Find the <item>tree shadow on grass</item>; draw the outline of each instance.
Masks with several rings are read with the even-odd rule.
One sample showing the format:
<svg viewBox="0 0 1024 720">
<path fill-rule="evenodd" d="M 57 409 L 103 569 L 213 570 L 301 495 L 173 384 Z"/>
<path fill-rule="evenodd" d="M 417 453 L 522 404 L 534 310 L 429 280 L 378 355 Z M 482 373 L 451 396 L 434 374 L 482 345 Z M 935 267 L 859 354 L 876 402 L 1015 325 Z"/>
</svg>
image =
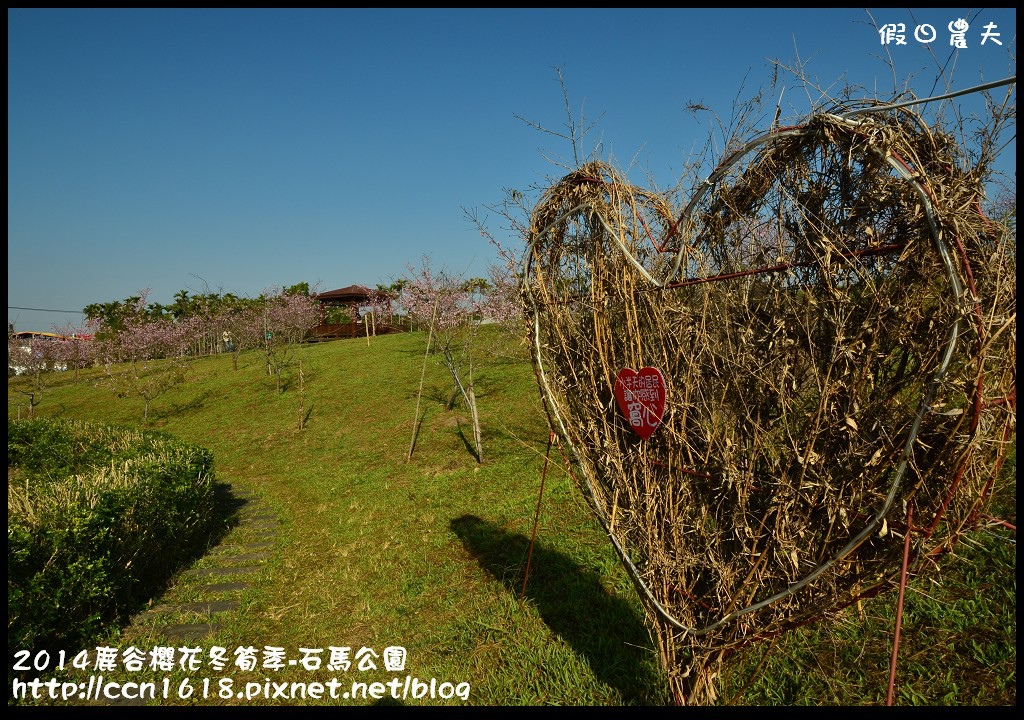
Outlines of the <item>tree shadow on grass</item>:
<svg viewBox="0 0 1024 720">
<path fill-rule="evenodd" d="M 165 405 L 161 404 L 151 404 L 149 414 L 151 423 L 161 420 L 165 420 L 173 416 L 178 416 L 183 415 L 201 410 L 205 405 L 211 394 L 209 391 L 205 391 L 200 394 L 184 401 L 172 401 Z"/>
<path fill-rule="evenodd" d="M 464 445 L 467 451 L 476 461 L 478 463 L 482 462 L 481 456 L 477 454 L 476 448 L 474 442 L 470 440 L 463 428 L 461 422 L 456 419 L 457 427 L 457 433 Z"/>
<path fill-rule="evenodd" d="M 581 658 L 587 661 L 597 679 L 618 690 L 626 703 L 660 704 L 666 701 L 660 695 L 663 683 L 659 676 L 650 636 L 642 620 L 627 602 L 606 592 L 597 573 L 582 568 L 568 556 L 535 542 L 530 563 L 530 573 L 525 593 L 550 629 L 565 640 Z M 450 522 L 451 528 L 485 571 L 501 582 L 518 598 L 522 592 L 530 541 L 527 536 L 506 532 L 494 524 L 473 515 L 464 515 Z"/>
</svg>

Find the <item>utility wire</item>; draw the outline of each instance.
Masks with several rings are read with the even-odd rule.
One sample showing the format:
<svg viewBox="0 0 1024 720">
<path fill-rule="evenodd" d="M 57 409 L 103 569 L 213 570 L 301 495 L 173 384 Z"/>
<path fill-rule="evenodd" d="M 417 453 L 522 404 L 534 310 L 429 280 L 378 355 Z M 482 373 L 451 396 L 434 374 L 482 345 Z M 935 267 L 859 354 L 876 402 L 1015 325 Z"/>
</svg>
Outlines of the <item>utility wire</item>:
<svg viewBox="0 0 1024 720">
<path fill-rule="evenodd" d="M 50 309 L 34 308 L 14 306 L 8 306 L 8 309 L 24 310 L 28 311 L 49 312 L 62 313 L 85 314 L 80 310 L 74 310 L 76 311 L 66 310 Z"/>
</svg>

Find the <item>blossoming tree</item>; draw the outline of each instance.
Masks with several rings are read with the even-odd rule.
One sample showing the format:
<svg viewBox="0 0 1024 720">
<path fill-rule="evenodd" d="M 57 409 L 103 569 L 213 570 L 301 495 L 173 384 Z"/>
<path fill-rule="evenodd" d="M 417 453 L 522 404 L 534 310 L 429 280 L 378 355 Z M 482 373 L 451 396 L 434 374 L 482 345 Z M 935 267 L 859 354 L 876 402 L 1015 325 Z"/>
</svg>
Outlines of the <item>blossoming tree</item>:
<svg viewBox="0 0 1024 720">
<path fill-rule="evenodd" d="M 183 318 L 177 321 L 164 316 L 153 318 L 147 312 L 146 299 L 149 289 L 141 290 L 133 307 L 126 307 L 120 317 L 120 330 L 101 326 L 97 334 L 96 357 L 102 363 L 110 386 L 118 397 L 138 397 L 144 401 L 143 419 L 148 421 L 148 414 L 152 401 L 170 389 L 184 382 L 189 368 L 189 347 L 201 329 L 199 318 Z"/>
</svg>

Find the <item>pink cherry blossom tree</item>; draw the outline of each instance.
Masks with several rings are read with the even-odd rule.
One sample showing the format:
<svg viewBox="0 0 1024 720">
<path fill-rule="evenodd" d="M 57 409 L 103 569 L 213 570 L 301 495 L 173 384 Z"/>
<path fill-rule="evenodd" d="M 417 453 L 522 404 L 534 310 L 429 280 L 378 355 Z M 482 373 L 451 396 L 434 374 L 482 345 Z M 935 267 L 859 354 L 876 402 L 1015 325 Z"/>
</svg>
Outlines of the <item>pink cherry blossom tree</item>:
<svg viewBox="0 0 1024 720">
<path fill-rule="evenodd" d="M 133 308 L 126 308 L 120 320 L 122 326 L 117 330 L 101 327 L 95 348 L 97 357 L 103 365 L 109 385 L 117 397 L 137 397 L 143 400 L 144 406 L 143 420 L 148 422 L 148 414 L 152 401 L 172 388 L 184 382 L 190 367 L 189 347 L 201 331 L 201 320 L 196 317 L 185 317 L 178 320 L 164 316 L 154 318 L 147 314 L 146 300 L 149 290 L 142 290 Z"/>
<path fill-rule="evenodd" d="M 449 371 L 454 383 L 454 392 L 446 408 L 450 410 L 460 395 L 471 414 L 474 444 L 477 462 L 482 464 L 483 456 L 479 416 L 473 382 L 474 362 L 474 344 L 479 326 L 483 307 L 482 287 L 479 282 L 465 280 L 442 269 L 436 272 L 431 269 L 428 258 L 423 258 L 420 269 L 410 268 L 399 302 L 406 310 L 412 322 L 429 331 L 428 338 L 436 338 L 442 365 Z M 415 426 L 419 421 L 418 405 Z M 426 352 L 430 352 L 430 340 Z"/>
<path fill-rule="evenodd" d="M 225 351 L 231 353 L 233 369 L 237 371 L 240 353 L 244 350 L 249 350 L 263 347 L 265 334 L 263 309 L 257 304 L 253 302 L 248 304 L 223 309 L 210 320 L 211 327 L 220 335 Z"/>
<path fill-rule="evenodd" d="M 82 325 L 77 326 L 72 323 L 68 323 L 60 327 L 54 327 L 54 332 L 65 338 L 57 343 L 53 350 L 55 362 L 62 364 L 68 370 L 73 370 L 75 381 L 79 379 L 80 370 L 92 366 L 95 361 L 96 344 L 94 338 L 99 326 L 98 321 L 88 320 Z"/>
<path fill-rule="evenodd" d="M 394 318 L 395 294 L 387 289 L 379 287 L 369 292 L 369 305 L 370 311 L 367 318 L 364 322 L 369 322 L 370 333 L 375 336 L 377 324 L 389 326 L 393 324 Z"/>
<path fill-rule="evenodd" d="M 47 375 L 51 366 L 54 341 L 36 338 L 25 340 L 9 336 L 8 343 L 8 359 L 9 375 L 12 374 L 25 377 L 27 381 L 14 384 L 20 394 L 26 398 L 29 418 L 33 415 L 34 407 L 42 402 L 47 386 Z"/>
<path fill-rule="evenodd" d="M 475 225 L 480 235 L 487 240 L 496 252 L 496 260 L 488 265 L 489 286 L 482 310 L 487 318 L 497 324 L 508 337 L 521 341 L 528 336 L 528 320 L 521 293 L 522 265 L 522 252 L 498 241 L 484 220 L 480 218 L 475 210 L 464 209 L 465 217 Z M 500 205 L 491 209 L 500 214 L 509 224 L 506 229 L 515 239 L 526 237 L 529 227 L 529 211 L 522 193 L 511 189 L 506 191 L 505 201 Z"/>
<path fill-rule="evenodd" d="M 289 292 L 275 287 L 267 291 L 261 296 L 262 318 L 256 318 L 257 323 L 262 320 L 264 353 L 266 357 L 268 374 L 274 376 L 278 393 L 283 393 L 286 383 L 285 374 L 295 363 L 295 352 L 309 330 L 322 322 L 323 314 L 323 307 L 315 297 L 315 293 Z"/>
</svg>

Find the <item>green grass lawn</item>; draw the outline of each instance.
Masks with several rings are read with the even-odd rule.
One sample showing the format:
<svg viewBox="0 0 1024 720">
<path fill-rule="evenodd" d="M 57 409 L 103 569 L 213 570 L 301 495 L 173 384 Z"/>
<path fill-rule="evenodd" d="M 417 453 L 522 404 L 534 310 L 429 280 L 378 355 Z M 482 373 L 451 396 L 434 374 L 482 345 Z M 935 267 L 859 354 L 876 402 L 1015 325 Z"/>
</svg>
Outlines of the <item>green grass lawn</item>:
<svg viewBox="0 0 1024 720">
<path fill-rule="evenodd" d="M 582 705 L 665 704 L 668 698 L 636 594 L 599 526 L 552 452 L 525 596 L 520 600 L 549 433 L 525 348 L 485 332 L 483 346 L 504 348 L 487 354 L 474 376 L 482 426 L 485 463 L 477 464 L 472 452 L 472 427 L 466 409 L 444 410 L 452 391 L 451 377 L 437 362 L 428 364 L 414 455 L 408 463 L 426 333 L 400 334 L 304 346 L 297 353 L 303 376 L 295 366 L 285 393 L 278 394 L 260 353 L 243 353 L 235 371 L 228 355 L 198 359 L 187 383 L 154 400 L 148 425 L 213 450 L 218 480 L 257 494 L 281 519 L 275 556 L 216 635 L 201 641 L 202 647 L 280 646 L 293 658 L 303 648 L 404 646 L 409 654 L 405 672 L 420 680 L 470 684 L 469 704 L 512 705 Z M 1015 533 L 996 526 L 974 533 L 937 576 L 913 581 L 904 613 L 896 702 L 900 704 L 1015 705 Z M 884 704 L 896 597 L 884 596 L 851 608 L 834 621 L 795 631 L 770 646 L 755 647 L 724 680 L 724 700 L 737 704 Z M 143 401 L 115 398 L 92 369 L 74 382 L 71 373 L 53 374 L 34 415 L 69 417 L 121 425 L 142 425 Z M 293 666 L 274 672 L 273 682 L 314 682 L 345 674 L 345 680 L 388 680 L 387 673 L 338 673 Z M 162 704 L 367 704 L 375 700 L 249 700 L 221 697 L 211 694 Z M 264 682 L 268 675 L 228 669 L 164 672 L 173 685 L 186 677 Z M 22 377 L 9 379 L 9 417 L 27 416 Z M 1015 485 L 1011 481 L 996 507 L 1015 525 Z M 103 643 L 122 648 L 139 640 L 115 628 Z M 458 698 L 409 700 L 409 704 L 464 702 Z"/>
</svg>

